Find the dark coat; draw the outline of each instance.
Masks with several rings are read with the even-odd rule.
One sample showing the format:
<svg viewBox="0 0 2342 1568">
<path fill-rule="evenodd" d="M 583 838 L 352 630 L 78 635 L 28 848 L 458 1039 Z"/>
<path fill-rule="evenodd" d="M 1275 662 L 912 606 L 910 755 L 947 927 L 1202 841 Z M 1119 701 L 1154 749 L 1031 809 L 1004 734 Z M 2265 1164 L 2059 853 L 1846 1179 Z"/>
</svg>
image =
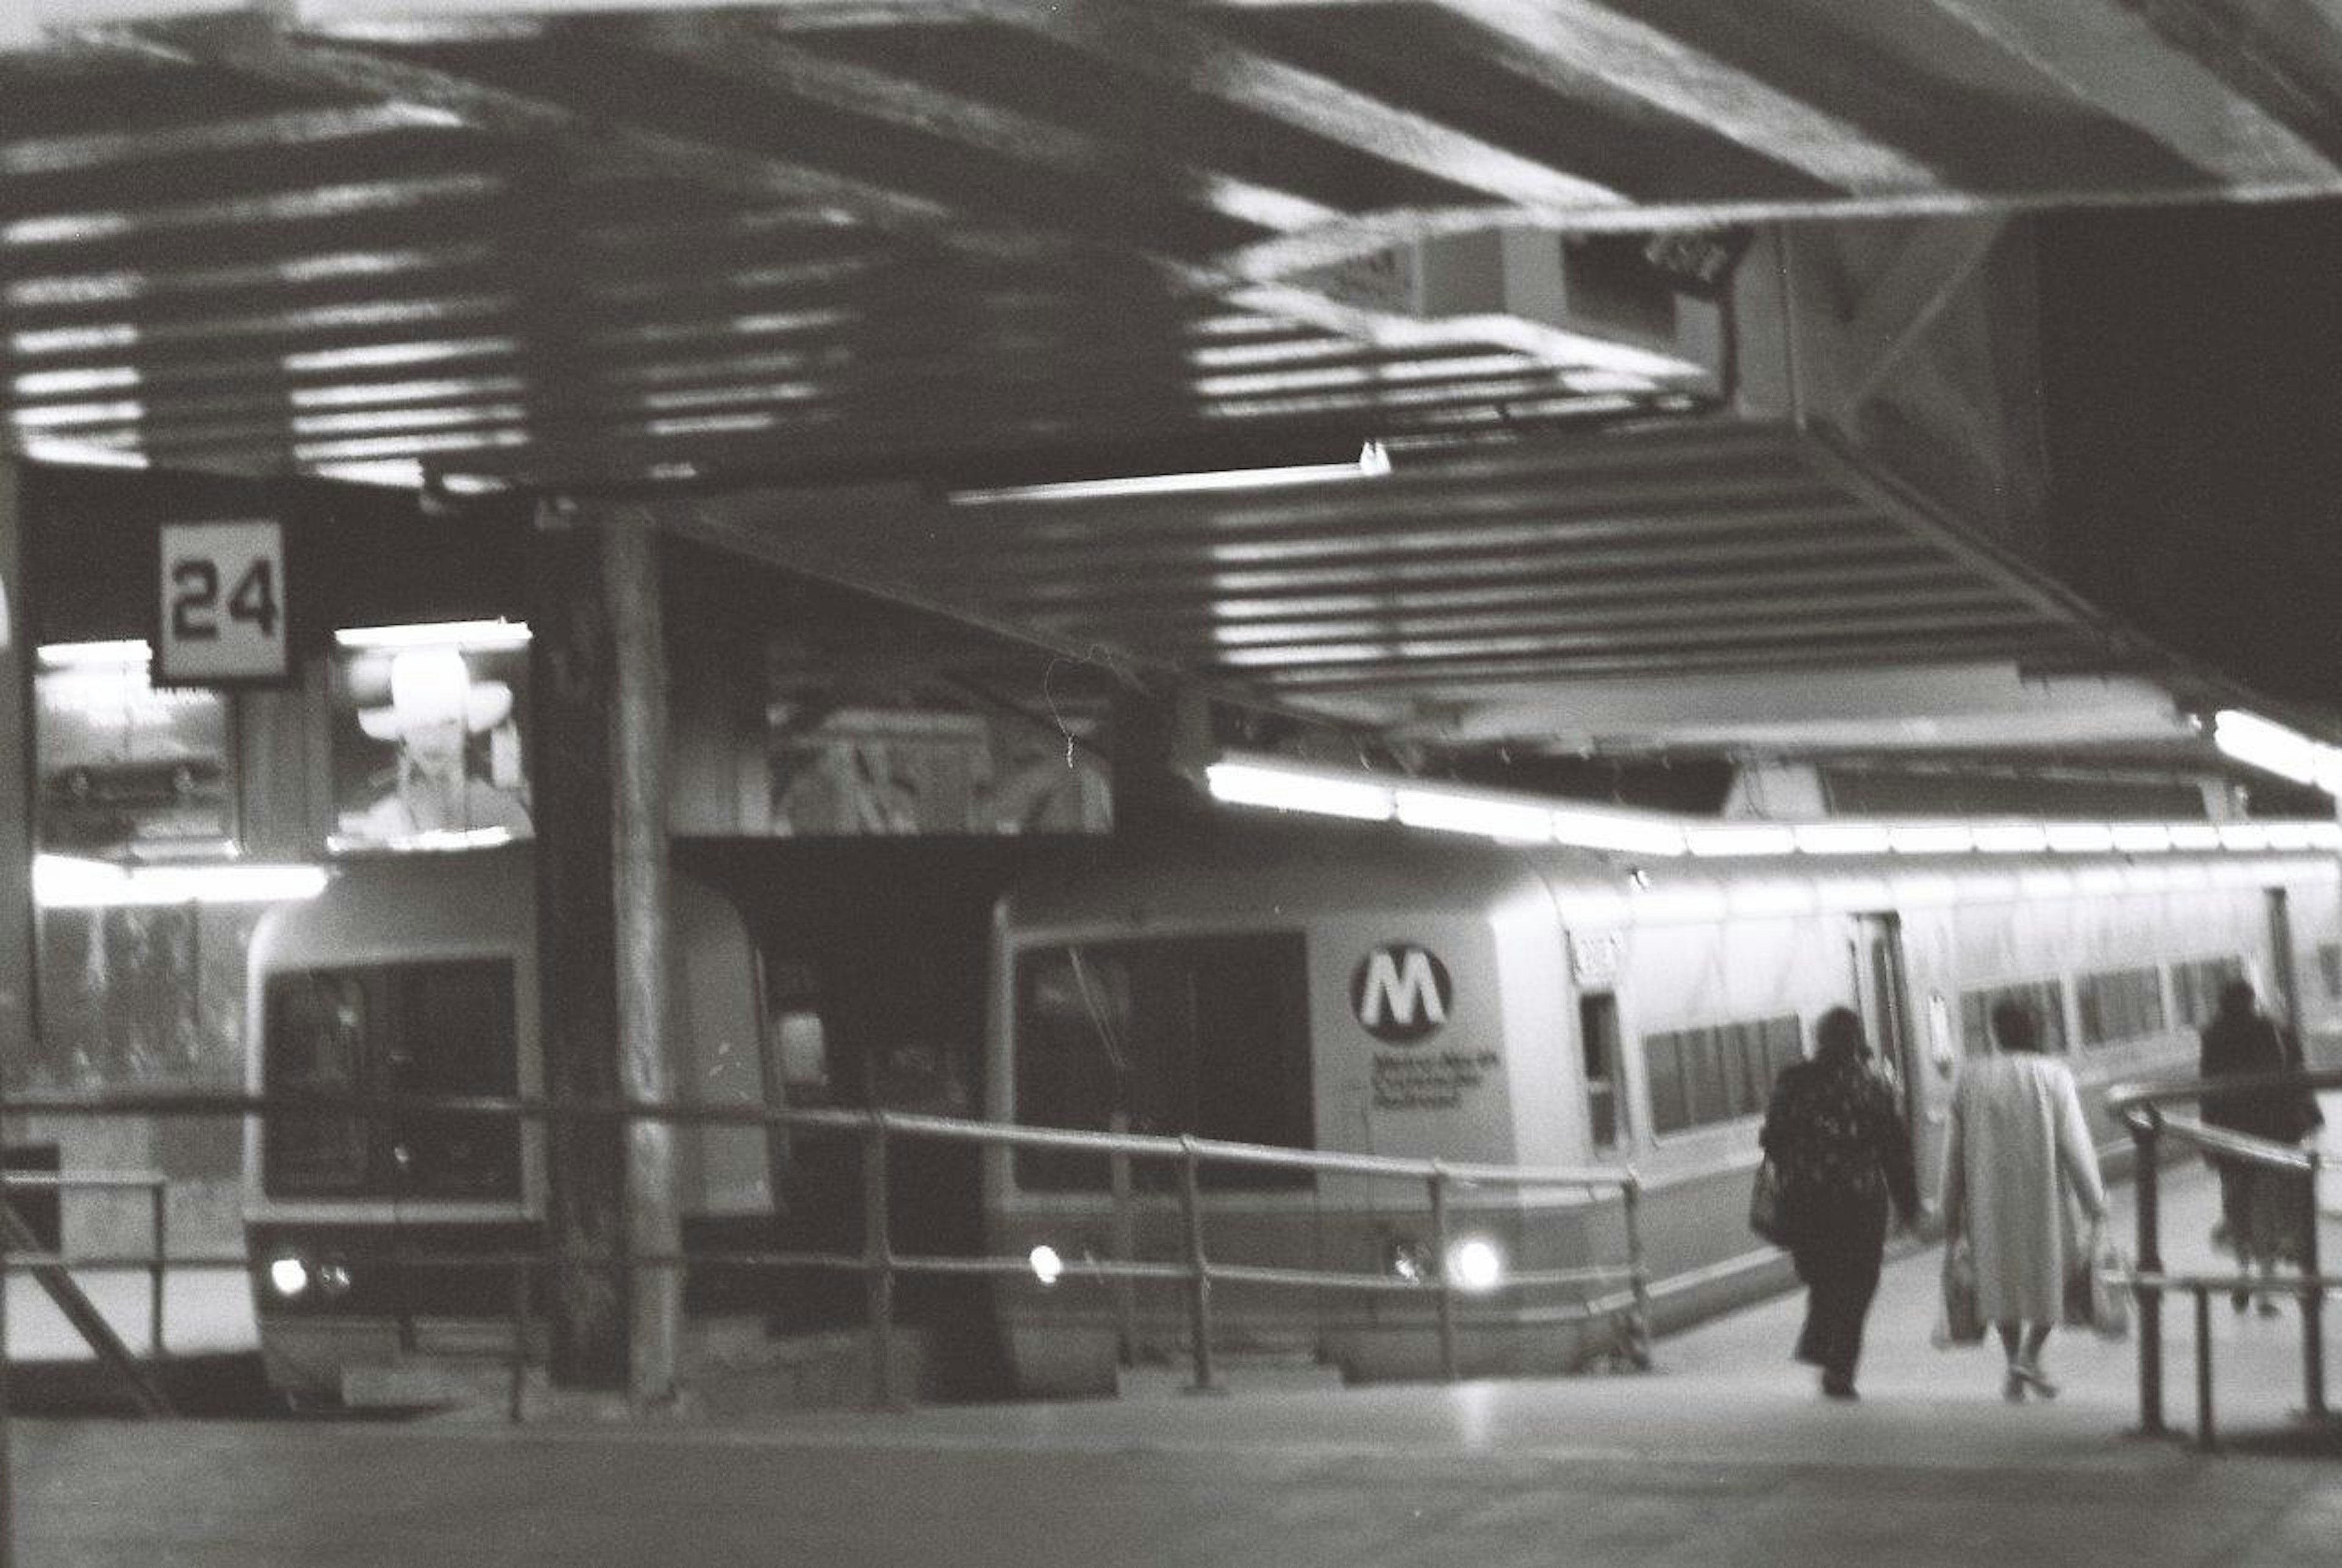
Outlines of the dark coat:
<svg viewBox="0 0 2342 1568">
<path fill-rule="evenodd" d="M 2199 1075 L 2205 1078 L 2278 1074 L 2299 1069 L 2299 1049 L 2272 1021 L 2257 1014 L 2242 1015 L 2222 1014 L 2200 1032 Z M 2207 1124 L 2282 1143 L 2294 1143 L 2323 1120 L 2312 1096 L 2303 1089 L 2273 1089 L 2205 1097 L 2201 1115 Z"/>
<path fill-rule="evenodd" d="M 1917 1215 L 1918 1201 L 1910 1142 L 1891 1089 L 1858 1057 L 1798 1062 L 1784 1070 L 1776 1085 L 1759 1141 L 1778 1174 L 1792 1252 L 1877 1253 L 1884 1245 L 1889 1203 L 1907 1223 Z"/>
</svg>

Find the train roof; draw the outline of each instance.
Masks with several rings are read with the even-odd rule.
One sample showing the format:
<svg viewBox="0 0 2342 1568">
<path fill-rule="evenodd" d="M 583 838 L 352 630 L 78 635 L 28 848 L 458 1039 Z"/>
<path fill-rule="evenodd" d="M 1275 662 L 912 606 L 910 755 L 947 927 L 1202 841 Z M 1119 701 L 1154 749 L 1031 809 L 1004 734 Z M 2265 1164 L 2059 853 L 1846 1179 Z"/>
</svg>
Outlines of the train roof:
<svg viewBox="0 0 2342 1568">
<path fill-rule="evenodd" d="M 1296 818 L 1216 819 L 1141 845 L 1106 847 L 1080 865 L 1026 880 L 1003 899 L 999 917 L 1009 930 L 1231 924 L 1383 910 L 1483 910 L 1526 896 L 1549 897 L 1566 925 L 1634 926 L 1833 911 L 1885 911 L 1937 904 L 2187 888 L 2333 884 L 2342 874 L 2333 856 L 2314 853 L 2143 853 L 1664 856 L 1559 846 L 1516 846 L 1387 824 Z"/>
</svg>

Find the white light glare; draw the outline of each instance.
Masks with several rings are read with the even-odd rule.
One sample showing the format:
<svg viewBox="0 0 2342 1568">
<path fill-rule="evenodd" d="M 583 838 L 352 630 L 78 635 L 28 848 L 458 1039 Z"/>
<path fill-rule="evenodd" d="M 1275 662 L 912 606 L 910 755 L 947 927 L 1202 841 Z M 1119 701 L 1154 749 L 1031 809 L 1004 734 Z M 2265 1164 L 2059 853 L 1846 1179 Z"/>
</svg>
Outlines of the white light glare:
<svg viewBox="0 0 2342 1568">
<path fill-rule="evenodd" d="M 2127 854 L 2168 852 L 2176 846 L 2176 829 L 2168 824 L 2151 823 L 2123 823 L 2111 825 L 2112 845 L 2115 850 Z"/>
<path fill-rule="evenodd" d="M 1897 854 L 1934 854 L 1967 853 L 1975 847 L 1973 831 L 1964 824 L 1910 824 L 1891 826 L 1888 831 L 1891 848 Z"/>
<path fill-rule="evenodd" d="M 2041 825 L 2029 824 L 1997 824 L 1978 826 L 1974 833 L 1975 846 L 1977 850 L 1989 854 L 2038 854 L 2047 848 L 2048 834 Z"/>
<path fill-rule="evenodd" d="M 149 645 L 142 640 L 110 641 L 43 644 L 36 652 L 39 666 L 48 669 L 119 669 L 145 666 L 151 660 Z"/>
<path fill-rule="evenodd" d="M 1888 850 L 1892 839 L 1888 830 L 1881 825 L 1863 824 L 1811 824 L 1799 825 L 1793 830 L 1796 849 L 1801 853 L 1824 855 L 1883 854 Z"/>
<path fill-rule="evenodd" d="M 126 867 L 102 861 L 44 854 L 34 857 L 33 880 L 35 901 L 48 908 L 89 908 L 187 904 L 245 904 L 301 901 L 316 896 L 326 884 L 327 874 L 323 867 L 299 864 L 170 865 Z"/>
<path fill-rule="evenodd" d="M 1030 501 L 1064 501 L 1264 488 L 1386 476 L 1392 471 L 1388 452 L 1380 442 L 1367 442 L 1355 462 L 1132 476 L 953 492 L 947 499 L 955 505 L 976 505 Z"/>
<path fill-rule="evenodd" d="M 1036 1279 L 1044 1286 L 1055 1285 L 1062 1276 L 1065 1269 L 1061 1256 L 1053 1247 L 1045 1243 L 1035 1246 L 1029 1253 L 1028 1262 Z"/>
<path fill-rule="evenodd" d="M 275 1258 L 269 1263 L 268 1275 L 272 1288 L 282 1297 L 294 1298 L 302 1293 L 309 1284 L 309 1272 L 305 1263 L 296 1256 L 286 1255 Z"/>
<path fill-rule="evenodd" d="M 532 634 L 527 624 L 500 620 L 456 622 L 336 630 L 335 639 L 340 647 L 389 649 L 421 646 L 486 649 L 516 647 L 527 644 Z"/>
<path fill-rule="evenodd" d="M 1686 840 L 1690 852 L 1696 856 L 1750 855 L 1754 856 L 1788 854 L 1797 846 L 1795 831 L 1787 826 L 1753 824 L 1686 830 Z"/>
<path fill-rule="evenodd" d="M 2171 824 L 2168 830 L 2171 848 L 2181 851 L 2204 851 L 2216 850 L 2221 846 L 2220 830 L 2217 824 L 2207 823 L 2184 823 Z"/>
<path fill-rule="evenodd" d="M 1493 1290 L 1501 1283 L 1504 1273 L 1504 1257 L 1496 1243 L 1483 1237 L 1468 1237 L 1458 1242 L 1451 1248 L 1447 1260 L 1449 1276 L 1459 1289 L 1471 1293 L 1484 1293 Z"/>
<path fill-rule="evenodd" d="M 2215 715 L 2214 740 L 2218 751 L 2237 761 L 2305 784 L 2319 784 L 2323 779 L 2342 778 L 2342 749 L 2327 746 L 2245 710 L 2222 710 Z"/>
<path fill-rule="evenodd" d="M 1505 842 L 1542 844 L 1553 841 L 1553 812 L 1546 806 L 1428 790 L 1401 788 L 1395 791 L 1396 819 L 1408 826 L 1488 837 Z"/>
<path fill-rule="evenodd" d="M 2063 854 L 2083 854 L 2104 853 L 2113 848 L 2113 836 L 2110 827 L 2105 824 L 2055 822 L 2046 825 L 2045 833 L 2047 847 L 2054 852 Z"/>
<path fill-rule="evenodd" d="M 2263 824 L 2232 823 L 2220 825 L 2219 835 L 2223 847 L 2233 850 L 2263 850 L 2270 847 L 2267 829 Z"/>
<path fill-rule="evenodd" d="M 1686 853 L 1685 831 L 1671 824 L 1626 815 L 1572 809 L 1556 809 L 1553 814 L 1553 834 L 1557 842 L 1578 847 L 1640 854 L 1679 856 Z"/>
<path fill-rule="evenodd" d="M 1216 763 L 1206 768 L 1207 785 L 1214 799 L 1226 803 L 1332 815 L 1357 820 L 1382 821 L 1390 819 L 1394 807 L 1391 790 L 1383 786 L 1281 769 L 1231 763 Z"/>
</svg>

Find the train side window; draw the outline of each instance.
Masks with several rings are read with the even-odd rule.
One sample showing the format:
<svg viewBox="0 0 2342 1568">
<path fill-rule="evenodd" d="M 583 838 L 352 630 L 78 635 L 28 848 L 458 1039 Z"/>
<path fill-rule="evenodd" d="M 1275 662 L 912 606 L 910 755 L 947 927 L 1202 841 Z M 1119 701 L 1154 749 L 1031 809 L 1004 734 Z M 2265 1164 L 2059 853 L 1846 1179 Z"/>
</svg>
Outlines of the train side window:
<svg viewBox="0 0 2342 1568">
<path fill-rule="evenodd" d="M 1794 1014 L 1646 1035 L 1643 1049 L 1652 1105 L 1652 1130 L 1662 1134 L 1721 1124 L 1762 1114 L 1768 1104 L 1772 1079 L 1801 1053 L 1801 1024 Z"/>
<path fill-rule="evenodd" d="M 2024 1004 L 2034 1017 L 2044 1054 L 2064 1054 L 2067 1050 L 2061 982 L 2047 980 L 1965 990 L 1959 998 L 1965 1053 L 1972 1057 L 1990 1054 L 1996 1048 L 1991 1035 L 1989 1020 L 1992 1010 L 2004 997 Z"/>
<path fill-rule="evenodd" d="M 2174 964 L 2171 968 L 2175 1010 L 2183 1026 L 2198 1029 L 2217 1014 L 2219 991 L 2227 981 L 2245 977 L 2245 964 L 2240 956 L 2224 955 L 2219 957 Z"/>
<path fill-rule="evenodd" d="M 1579 1028 L 1586 1099 L 1586 1111 L 1592 1147 L 1598 1151 L 1616 1150 L 1621 1138 L 1618 1086 L 1618 1025 L 1616 1002 L 1612 994 L 1582 994 L 1579 1004 Z"/>
<path fill-rule="evenodd" d="M 2159 973 L 2152 966 L 2086 974 L 2077 981 L 2077 1007 L 2081 1042 L 2088 1047 L 2107 1047 L 2149 1037 L 2164 1032 L 2165 1017 Z"/>
</svg>

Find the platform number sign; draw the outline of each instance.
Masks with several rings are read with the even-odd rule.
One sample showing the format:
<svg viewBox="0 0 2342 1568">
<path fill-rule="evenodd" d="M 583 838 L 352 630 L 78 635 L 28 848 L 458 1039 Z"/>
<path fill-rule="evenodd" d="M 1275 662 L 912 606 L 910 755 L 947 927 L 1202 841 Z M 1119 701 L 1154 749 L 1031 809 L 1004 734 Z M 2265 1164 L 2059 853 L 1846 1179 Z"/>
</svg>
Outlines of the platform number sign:
<svg viewBox="0 0 2342 1568">
<path fill-rule="evenodd" d="M 155 670 L 158 684 L 199 684 L 284 679 L 288 670 L 283 524 L 274 520 L 163 524 L 160 529 L 160 595 Z"/>
</svg>

